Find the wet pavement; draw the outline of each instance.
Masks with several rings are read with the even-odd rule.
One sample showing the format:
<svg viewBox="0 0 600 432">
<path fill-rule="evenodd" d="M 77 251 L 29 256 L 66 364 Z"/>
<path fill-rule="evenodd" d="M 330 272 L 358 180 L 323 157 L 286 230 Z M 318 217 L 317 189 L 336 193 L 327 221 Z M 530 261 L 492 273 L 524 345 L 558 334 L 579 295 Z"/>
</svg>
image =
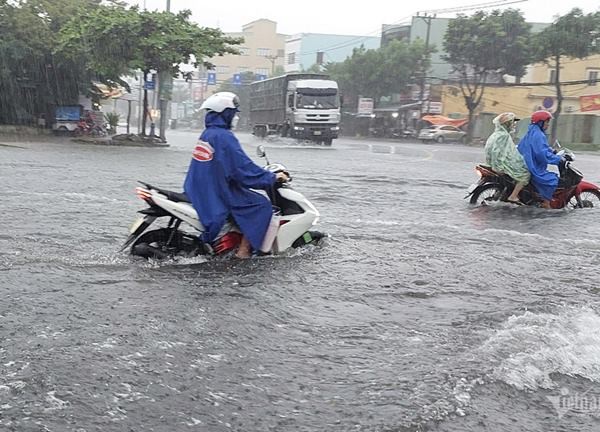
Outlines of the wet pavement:
<svg viewBox="0 0 600 432">
<path fill-rule="evenodd" d="M 483 159 L 483 149 L 452 144 L 433 145 L 340 139 L 330 148 L 299 145 L 292 141 L 270 139 L 265 142 L 270 160 L 284 163 L 294 175 L 293 187 L 306 195 L 322 214 L 320 228 L 331 236 L 323 245 L 244 262 L 198 258 L 161 263 L 143 261 L 117 252 L 143 203 L 133 193 L 137 179 L 176 190 L 181 188 L 196 134 L 172 131 L 169 148 L 107 147 L 72 143 L 64 140 L 0 139 L 0 182 L 3 190 L 0 247 L 0 430 L 12 431 L 450 431 L 511 430 L 532 432 L 600 429 L 600 318 L 598 256 L 600 252 L 599 210 L 549 211 L 505 205 L 474 209 L 462 198 L 476 178 L 474 166 Z M 576 163 L 589 181 L 600 182 L 599 156 L 579 153 Z M 241 133 L 242 142 L 250 155 L 260 141 Z"/>
</svg>

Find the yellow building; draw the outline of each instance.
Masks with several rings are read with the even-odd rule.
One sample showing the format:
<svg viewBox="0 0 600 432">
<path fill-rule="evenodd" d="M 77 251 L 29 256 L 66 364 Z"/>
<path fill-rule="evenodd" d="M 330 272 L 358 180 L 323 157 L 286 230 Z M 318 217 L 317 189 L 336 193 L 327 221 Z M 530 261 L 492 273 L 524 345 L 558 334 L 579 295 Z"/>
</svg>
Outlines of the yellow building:
<svg viewBox="0 0 600 432">
<path fill-rule="evenodd" d="M 547 85 L 535 86 L 505 86 L 501 87 L 495 86 L 486 87 L 482 101 L 476 113 L 486 112 L 497 113 L 511 111 L 520 116 L 527 116 L 533 111 L 540 109 L 556 110 L 556 90 L 553 84 L 556 78 L 556 71 L 544 63 L 530 65 L 527 75 L 522 79 L 522 83 L 548 83 Z M 563 58 L 562 63 L 560 78 L 563 83 L 582 81 L 578 84 L 562 84 L 563 99 L 562 113 L 577 114 L 582 113 L 581 96 L 587 96 L 600 95 L 600 82 L 594 82 L 600 79 L 600 54 L 583 59 L 575 59 Z M 457 116 L 461 114 L 466 116 L 467 112 L 462 94 L 457 86 L 445 85 L 442 91 L 443 114 Z M 593 114 L 600 115 L 600 109 L 593 111 L 587 111 L 586 114 Z"/>
<path fill-rule="evenodd" d="M 244 25 L 240 33 L 227 33 L 227 36 L 241 37 L 245 40 L 238 48 L 240 55 L 227 55 L 214 57 L 209 61 L 215 65 L 216 79 L 216 85 L 209 85 L 209 91 L 214 91 L 223 82 L 232 78 L 235 73 L 251 72 L 257 75 L 271 76 L 278 66 L 284 67 L 284 60 L 285 40 L 288 35 L 278 34 L 276 30 L 276 22 L 266 19 L 260 19 Z"/>
</svg>

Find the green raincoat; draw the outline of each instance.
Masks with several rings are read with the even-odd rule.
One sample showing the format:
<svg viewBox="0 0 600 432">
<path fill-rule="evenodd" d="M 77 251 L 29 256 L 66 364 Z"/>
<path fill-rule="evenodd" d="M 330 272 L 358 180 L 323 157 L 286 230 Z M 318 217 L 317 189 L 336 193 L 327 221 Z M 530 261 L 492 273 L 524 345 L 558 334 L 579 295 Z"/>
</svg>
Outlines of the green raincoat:
<svg viewBox="0 0 600 432">
<path fill-rule="evenodd" d="M 530 179 L 530 173 L 509 132 L 502 123 L 510 120 L 505 113 L 500 115 L 493 120 L 495 127 L 495 131 L 488 139 L 485 146 L 485 151 L 487 164 L 491 166 L 493 170 L 508 175 L 519 183 L 527 184 Z M 512 119 L 514 119 L 512 112 Z"/>
</svg>

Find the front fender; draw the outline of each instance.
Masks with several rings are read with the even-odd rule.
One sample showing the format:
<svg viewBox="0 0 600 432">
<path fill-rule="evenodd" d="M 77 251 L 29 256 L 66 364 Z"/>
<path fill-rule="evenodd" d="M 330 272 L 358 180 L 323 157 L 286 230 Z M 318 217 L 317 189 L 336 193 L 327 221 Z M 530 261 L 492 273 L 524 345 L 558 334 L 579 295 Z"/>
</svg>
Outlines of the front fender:
<svg viewBox="0 0 600 432">
<path fill-rule="evenodd" d="M 583 180 L 577 185 L 576 189 L 575 194 L 578 195 L 587 190 L 595 190 L 600 191 L 600 187 L 592 183 Z"/>
</svg>

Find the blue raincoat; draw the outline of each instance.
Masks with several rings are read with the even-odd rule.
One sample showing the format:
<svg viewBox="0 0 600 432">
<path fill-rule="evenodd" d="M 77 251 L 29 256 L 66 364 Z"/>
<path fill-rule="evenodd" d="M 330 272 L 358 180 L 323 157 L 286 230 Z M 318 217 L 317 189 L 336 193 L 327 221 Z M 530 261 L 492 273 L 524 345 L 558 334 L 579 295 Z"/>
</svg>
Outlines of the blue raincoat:
<svg viewBox="0 0 600 432">
<path fill-rule="evenodd" d="M 268 198 L 250 189 L 267 189 L 276 182 L 276 176 L 255 164 L 242 149 L 238 140 L 230 129 L 231 119 L 235 113 L 233 110 L 226 110 L 221 114 L 210 111 L 205 118 L 206 128 L 201 135 L 193 153 L 192 158 L 184 184 L 184 191 L 190 199 L 203 225 L 206 229 L 202 236 L 202 241 L 211 242 L 215 240 L 227 219 L 231 216 L 235 221 L 254 249 L 259 250 L 272 216 L 272 206 Z"/>
<path fill-rule="evenodd" d="M 531 174 L 531 182 L 542 197 L 547 200 L 551 200 L 554 192 L 558 185 L 558 174 L 547 170 L 548 164 L 558 165 L 561 161 L 561 157 L 554 154 L 549 146 L 545 135 L 540 127 L 536 124 L 531 124 L 526 135 L 520 141 L 518 148 Z"/>
</svg>

